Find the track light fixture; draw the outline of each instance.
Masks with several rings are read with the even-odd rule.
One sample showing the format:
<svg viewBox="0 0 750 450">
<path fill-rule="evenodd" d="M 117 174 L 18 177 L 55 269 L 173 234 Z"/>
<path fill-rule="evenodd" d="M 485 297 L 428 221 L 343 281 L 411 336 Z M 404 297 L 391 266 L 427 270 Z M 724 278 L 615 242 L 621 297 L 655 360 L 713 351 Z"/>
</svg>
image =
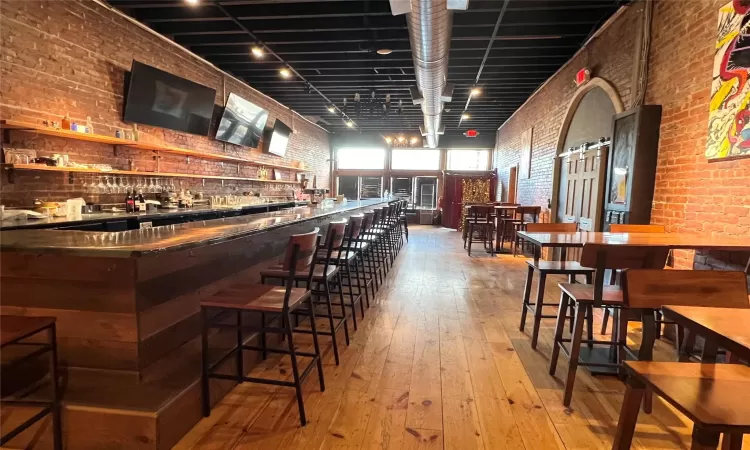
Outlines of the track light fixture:
<svg viewBox="0 0 750 450">
<path fill-rule="evenodd" d="M 254 57 L 259 59 L 264 57 L 264 52 L 262 47 L 256 45 L 251 48 L 251 53 Z"/>
<path fill-rule="evenodd" d="M 291 76 L 291 72 L 290 70 L 286 68 L 283 68 L 279 70 L 279 74 L 284 78 L 290 78 Z"/>
</svg>

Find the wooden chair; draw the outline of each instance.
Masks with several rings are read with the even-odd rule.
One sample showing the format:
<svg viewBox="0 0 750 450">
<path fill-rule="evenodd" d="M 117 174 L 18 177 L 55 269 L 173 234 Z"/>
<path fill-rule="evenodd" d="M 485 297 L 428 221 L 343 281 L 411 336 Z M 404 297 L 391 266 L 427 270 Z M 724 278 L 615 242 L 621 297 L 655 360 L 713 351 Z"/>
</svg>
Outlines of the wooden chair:
<svg viewBox="0 0 750 450">
<path fill-rule="evenodd" d="M 0 320 L 0 348 L 7 352 L 9 347 L 24 346 L 27 350 L 24 356 L 14 359 L 4 358 L 1 376 L 5 377 L 8 371 L 12 370 L 32 358 L 36 358 L 44 354 L 49 354 L 50 362 L 50 372 L 51 398 L 47 400 L 38 399 L 14 398 L 0 400 L 3 409 L 7 412 L 8 406 L 30 407 L 41 409 L 10 430 L 4 427 L 5 434 L 0 435 L 0 446 L 4 446 L 14 438 L 49 414 L 52 418 L 52 427 L 53 449 L 58 450 L 63 449 L 62 436 L 62 426 L 60 406 L 60 390 L 59 383 L 56 332 L 56 317 L 1 315 Z M 44 334 L 46 334 L 46 340 L 29 340 Z"/>
<path fill-rule="evenodd" d="M 494 208 L 490 205 L 484 204 L 482 205 L 474 205 L 470 206 L 466 221 L 467 225 L 468 255 L 471 256 L 471 249 L 475 231 L 479 231 L 485 249 L 489 248 L 490 252 L 494 257 L 494 247 L 493 243 L 494 227 Z M 467 248 L 466 241 L 464 247 Z"/>
<path fill-rule="evenodd" d="M 531 345 L 532 349 L 536 349 L 541 320 L 547 318 L 555 318 L 557 315 L 544 315 L 542 309 L 546 306 L 559 306 L 557 305 L 543 302 L 547 274 L 568 275 L 570 283 L 576 283 L 576 275 L 582 275 L 586 277 L 586 283 L 591 284 L 594 269 L 582 266 L 576 261 L 537 261 L 527 260 L 528 269 L 524 292 L 522 313 L 521 314 L 520 331 L 524 331 L 527 313 L 531 312 L 534 318 Z M 529 223 L 526 231 L 543 233 L 548 232 L 576 232 L 576 223 L 545 223 L 541 224 Z M 538 290 L 535 304 L 530 303 L 530 296 L 532 285 L 533 275 L 535 271 L 539 272 Z"/>
<path fill-rule="evenodd" d="M 580 264 L 585 267 L 592 267 L 596 269 L 594 280 L 594 284 L 581 284 L 559 283 L 562 293 L 557 318 L 549 374 L 555 376 L 559 354 L 561 350 L 569 359 L 563 404 L 568 407 L 571 401 L 576 372 L 579 365 L 619 368 L 619 363 L 622 359 L 627 330 L 621 327 L 628 323 L 621 319 L 620 310 L 624 307 L 622 290 L 617 286 L 605 285 L 605 270 L 637 268 L 664 268 L 669 248 L 664 247 L 610 245 L 586 243 L 583 248 Z M 617 327 L 611 342 L 592 339 L 592 330 L 588 329 L 589 339 L 582 339 L 584 320 L 591 326 L 592 320 L 586 318 L 587 314 L 592 315 L 594 308 L 610 307 L 616 308 L 615 321 Z M 594 345 L 610 345 L 616 354 L 615 362 L 579 362 L 581 343 L 587 343 L 591 349 Z M 571 339 L 563 339 L 563 332 L 566 313 L 571 302 L 574 306 L 574 325 Z M 564 347 L 569 341 L 570 349 Z"/>
<path fill-rule="evenodd" d="M 663 225 L 622 224 L 621 224 L 610 224 L 610 233 L 665 233 L 666 231 Z M 603 312 L 603 317 L 600 334 L 607 334 L 608 323 L 611 312 L 610 308 L 605 308 Z M 664 323 L 661 316 L 661 312 L 657 310 L 657 338 L 661 338 L 661 325 Z M 679 347 L 682 331 L 678 329 L 677 332 L 678 336 L 677 343 L 679 349 Z M 609 284 L 615 284 L 614 280 L 616 276 L 616 271 L 611 272 L 612 279 Z"/>
<path fill-rule="evenodd" d="M 320 330 L 317 334 L 331 337 L 334 356 L 336 365 L 339 365 L 339 354 L 336 334 L 343 325 L 345 334 L 346 345 L 349 346 L 349 335 L 343 294 L 341 273 L 337 259 L 333 257 L 334 252 L 340 253 L 344 240 L 347 221 L 344 219 L 330 223 L 327 230 L 324 243 L 319 247 L 318 256 L 322 248 L 325 254 L 318 260 L 313 273 L 312 284 L 308 287 L 313 295 L 322 300 L 313 301 L 313 305 L 322 305 L 326 307 L 326 313 L 322 317 L 328 318 L 329 326 L 328 331 Z M 278 263 L 260 272 L 262 285 L 268 280 L 285 280 L 288 274 L 288 270 L 284 270 L 283 263 Z M 340 315 L 334 314 L 331 295 L 332 287 L 337 289 L 339 296 Z M 296 272 L 295 277 L 295 284 L 306 281 L 307 273 Z M 290 311 L 295 315 L 309 316 L 308 312 L 301 309 Z M 295 328 L 293 332 L 311 333 L 311 330 Z M 265 313 L 261 313 L 261 323 L 265 326 Z M 261 333 L 261 339 L 265 340 L 265 333 Z M 267 358 L 264 353 L 263 359 Z"/>
<path fill-rule="evenodd" d="M 245 381 L 280 386 L 295 387 L 301 425 L 307 424 L 302 393 L 302 383 L 317 364 L 321 392 L 325 390 L 324 377 L 315 319 L 315 311 L 310 288 L 294 288 L 297 272 L 307 273 L 306 286 L 311 286 L 316 267 L 315 257 L 320 238 L 316 227 L 311 233 L 290 236 L 282 266 L 287 273 L 285 287 L 239 282 L 201 301 L 202 323 L 202 372 L 201 383 L 203 416 L 210 415 L 210 401 L 209 382 L 211 378 L 236 381 L 240 383 Z M 293 381 L 289 381 L 245 376 L 243 361 L 243 350 L 277 353 L 290 355 Z M 294 331 L 290 313 L 304 305 L 308 308 L 314 353 L 297 351 L 294 344 Z M 210 328 L 230 329 L 236 332 L 236 345 L 215 362 L 210 362 L 208 332 Z M 288 348 L 268 348 L 263 338 L 260 346 L 246 345 L 243 331 L 281 334 L 286 337 Z M 260 326 L 243 323 L 243 312 L 250 312 L 281 315 L 282 327 L 272 327 L 264 324 Z M 214 369 L 233 356 L 235 357 L 236 373 L 233 375 L 214 373 Z M 308 366 L 300 373 L 297 362 L 297 355 L 313 358 Z M 226 318 L 236 315 L 236 324 L 226 324 Z M 209 309 L 219 309 L 219 314 L 209 315 Z"/>
<path fill-rule="evenodd" d="M 724 450 L 742 450 L 742 435 L 750 432 L 750 367 L 736 364 L 707 364 L 670 362 L 626 361 L 624 367 L 628 375 L 628 380 L 612 450 L 630 450 L 641 402 L 647 389 L 652 390 L 694 422 L 691 449 L 696 450 L 714 449 L 718 448 L 720 434 L 724 433 Z"/>
<path fill-rule="evenodd" d="M 742 434 L 750 431 L 750 368 L 738 365 L 712 365 L 716 356 L 707 356 L 703 364 L 660 362 L 643 362 L 651 359 L 656 334 L 653 311 L 666 305 L 723 307 L 728 308 L 750 308 L 747 296 L 747 279 L 745 273 L 732 271 L 650 270 L 628 270 L 623 272 L 623 290 L 625 307 L 642 311 L 643 322 L 643 335 L 638 362 L 625 362 L 625 369 L 629 378 L 613 449 L 629 449 L 637 419 L 640 403 L 643 398 L 646 412 L 650 411 L 650 392 L 655 392 L 694 422 L 693 448 L 717 448 L 719 433 L 727 433 L 724 437 L 726 450 L 742 448 Z"/>
<path fill-rule="evenodd" d="M 541 211 L 541 206 L 519 206 L 515 212 L 515 219 L 512 221 L 514 242 L 513 251 L 513 256 L 516 256 L 519 245 L 524 245 L 525 241 L 518 234 L 518 232 L 526 230 L 526 225 L 530 223 L 537 223 L 539 215 Z"/>
</svg>

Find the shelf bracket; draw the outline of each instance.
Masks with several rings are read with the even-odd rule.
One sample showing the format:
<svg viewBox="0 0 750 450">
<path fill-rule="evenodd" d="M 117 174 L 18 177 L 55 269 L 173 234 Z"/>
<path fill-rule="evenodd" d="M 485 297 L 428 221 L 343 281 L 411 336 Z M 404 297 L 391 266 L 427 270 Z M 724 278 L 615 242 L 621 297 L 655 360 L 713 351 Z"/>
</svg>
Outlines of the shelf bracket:
<svg viewBox="0 0 750 450">
<path fill-rule="evenodd" d="M 7 168 L 8 182 L 10 184 L 14 184 L 15 182 L 15 171 L 13 168 L 9 168 L 8 170 Z"/>
<path fill-rule="evenodd" d="M 73 172 L 68 172 L 68 184 L 73 185 L 74 183 L 74 181 Z"/>
<path fill-rule="evenodd" d="M 240 169 L 240 165 L 238 162 L 237 167 L 237 172 L 238 176 L 241 174 Z"/>
<path fill-rule="evenodd" d="M 223 188 L 224 186 L 224 181 L 226 180 L 222 179 L 221 182 Z"/>
<path fill-rule="evenodd" d="M 119 145 L 115 144 L 113 146 L 113 156 L 116 157 L 118 156 L 118 146 Z"/>
<path fill-rule="evenodd" d="M 202 181 L 202 187 L 205 187 L 205 178 L 203 178 Z"/>
<path fill-rule="evenodd" d="M 5 144 L 10 144 L 10 129 L 6 129 L 8 128 L 2 130 L 2 143 Z"/>
<path fill-rule="evenodd" d="M 187 156 L 187 163 L 189 166 L 190 162 L 190 156 Z"/>
</svg>

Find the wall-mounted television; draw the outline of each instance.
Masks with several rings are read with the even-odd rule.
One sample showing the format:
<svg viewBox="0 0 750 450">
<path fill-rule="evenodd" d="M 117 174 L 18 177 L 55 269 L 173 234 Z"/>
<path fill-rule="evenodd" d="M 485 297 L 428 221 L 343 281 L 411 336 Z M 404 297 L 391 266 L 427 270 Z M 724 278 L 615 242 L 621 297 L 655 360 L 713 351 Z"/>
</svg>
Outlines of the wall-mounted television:
<svg viewBox="0 0 750 450">
<path fill-rule="evenodd" d="M 196 83 L 134 60 L 132 64 L 129 84 L 125 97 L 125 106 L 123 116 L 124 121 L 160 127 L 195 134 L 207 136 L 210 128 L 216 93 L 214 89 Z"/>
<path fill-rule="evenodd" d="M 292 129 L 282 122 L 277 119 L 274 124 L 273 130 L 266 146 L 266 151 L 271 154 L 279 156 L 285 156 L 289 139 L 292 133 Z"/>
<path fill-rule="evenodd" d="M 255 148 L 257 147 L 262 136 L 268 116 L 268 111 L 244 99 L 233 93 L 231 93 L 228 98 L 216 135 L 216 139 L 234 144 Z"/>
</svg>

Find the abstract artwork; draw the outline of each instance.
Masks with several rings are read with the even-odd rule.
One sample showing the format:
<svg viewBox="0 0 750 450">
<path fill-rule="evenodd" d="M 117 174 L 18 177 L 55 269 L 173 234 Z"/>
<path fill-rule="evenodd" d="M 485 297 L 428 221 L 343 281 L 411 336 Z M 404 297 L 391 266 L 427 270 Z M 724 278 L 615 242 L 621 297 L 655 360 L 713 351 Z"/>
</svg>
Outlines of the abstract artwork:
<svg viewBox="0 0 750 450">
<path fill-rule="evenodd" d="M 521 148 L 520 173 L 520 177 L 524 179 L 529 179 L 530 177 L 531 162 L 532 144 L 532 136 L 533 128 L 525 131 L 521 136 Z"/>
<path fill-rule="evenodd" d="M 707 144 L 705 154 L 708 159 L 720 159 L 744 157 L 750 157 L 750 84 L 748 80 L 750 62 L 750 0 L 734 0 L 719 9 L 718 31 L 714 59 Z"/>
</svg>

